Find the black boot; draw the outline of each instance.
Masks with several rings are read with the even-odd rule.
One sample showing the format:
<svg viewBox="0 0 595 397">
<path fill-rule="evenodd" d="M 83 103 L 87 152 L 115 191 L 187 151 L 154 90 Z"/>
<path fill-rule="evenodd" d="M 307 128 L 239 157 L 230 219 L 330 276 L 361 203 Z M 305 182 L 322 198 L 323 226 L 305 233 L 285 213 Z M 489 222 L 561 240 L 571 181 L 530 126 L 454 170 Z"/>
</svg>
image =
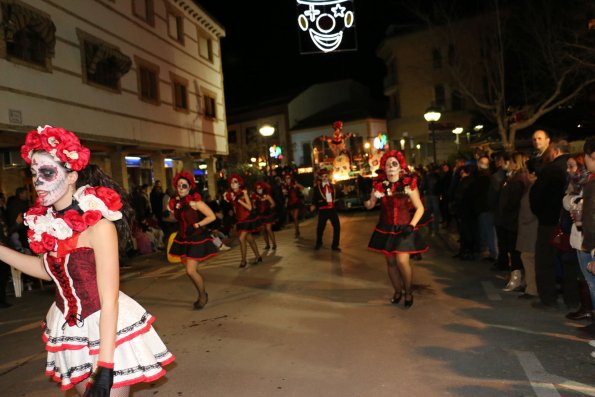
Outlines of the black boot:
<svg viewBox="0 0 595 397">
<path fill-rule="evenodd" d="M 579 291 L 580 305 L 579 309 L 575 312 L 568 313 L 566 316 L 567 319 L 572 320 L 578 321 L 583 320 L 593 320 L 593 307 L 590 294 L 589 288 L 587 282 L 584 280 L 578 280 Z"/>
</svg>

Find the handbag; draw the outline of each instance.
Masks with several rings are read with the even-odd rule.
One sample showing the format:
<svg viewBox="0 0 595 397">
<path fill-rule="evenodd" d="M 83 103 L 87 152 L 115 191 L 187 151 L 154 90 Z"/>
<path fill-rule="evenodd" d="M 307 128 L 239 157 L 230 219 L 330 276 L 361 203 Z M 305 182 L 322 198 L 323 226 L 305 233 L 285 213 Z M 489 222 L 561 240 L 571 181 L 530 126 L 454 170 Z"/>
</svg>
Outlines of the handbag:
<svg viewBox="0 0 595 397">
<path fill-rule="evenodd" d="M 557 224 L 548 241 L 551 245 L 561 252 L 568 252 L 572 250 L 570 243 L 570 236 L 562 230 L 561 224 Z"/>
</svg>

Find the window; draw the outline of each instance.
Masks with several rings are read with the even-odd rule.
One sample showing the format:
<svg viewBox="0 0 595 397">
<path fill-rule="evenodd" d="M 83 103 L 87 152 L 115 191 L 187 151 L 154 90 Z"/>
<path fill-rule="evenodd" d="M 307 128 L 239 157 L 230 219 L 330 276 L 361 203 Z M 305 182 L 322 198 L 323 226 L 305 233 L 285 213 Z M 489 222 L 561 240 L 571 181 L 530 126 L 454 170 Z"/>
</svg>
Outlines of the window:
<svg viewBox="0 0 595 397">
<path fill-rule="evenodd" d="M 307 142 L 302 144 L 303 158 L 302 164 L 305 166 L 312 166 L 312 149 L 310 143 Z"/>
<path fill-rule="evenodd" d="M 168 33 L 171 38 L 177 41 L 182 44 L 184 44 L 183 16 L 177 13 L 170 9 L 168 9 L 167 22 L 168 20 Z"/>
<path fill-rule="evenodd" d="M 154 9 L 153 0 L 133 0 L 132 3 L 133 10 L 133 14 L 140 19 L 151 25 L 154 25 Z"/>
<path fill-rule="evenodd" d="M 454 66 L 455 62 L 456 56 L 454 45 L 450 44 L 448 48 L 448 60 L 449 66 Z"/>
<path fill-rule="evenodd" d="M 461 95 L 458 91 L 453 91 L 451 94 L 451 107 L 453 111 L 456 111 L 463 110 L 463 99 Z"/>
<path fill-rule="evenodd" d="M 230 130 L 232 131 L 228 131 L 228 143 L 231 144 L 236 144 L 237 142 L 237 134 L 236 130 Z"/>
<path fill-rule="evenodd" d="M 245 131 L 245 141 L 247 144 L 250 143 L 256 142 L 256 141 L 258 138 L 257 133 L 258 135 L 257 128 L 255 127 L 247 127 Z"/>
<path fill-rule="evenodd" d="M 433 69 L 440 69 L 442 66 L 442 56 L 440 51 L 438 48 L 434 48 L 432 51 L 432 61 Z"/>
<path fill-rule="evenodd" d="M 105 88 L 119 90 L 120 86 L 120 78 L 130 70 L 132 63 L 131 59 L 122 53 L 119 49 L 89 35 L 77 29 L 77 34 L 81 42 L 83 69 L 83 80 L 87 83 Z"/>
<path fill-rule="evenodd" d="M 187 80 L 172 74 L 171 73 L 172 87 L 173 105 L 175 110 L 189 112 L 188 93 L 188 82 Z"/>
<path fill-rule="evenodd" d="M 137 65 L 137 78 L 139 97 L 141 100 L 158 105 L 160 100 L 159 87 L 159 67 L 135 56 L 135 61 Z"/>
<path fill-rule="evenodd" d="M 203 95 L 204 103 L 204 113 L 205 117 L 214 118 L 216 118 L 216 99 L 211 96 L 207 95 Z"/>
<path fill-rule="evenodd" d="M 199 55 L 203 58 L 211 62 L 213 62 L 213 54 L 212 41 L 210 38 L 203 36 L 199 31 L 198 38 L 198 47 Z"/>
<path fill-rule="evenodd" d="M 30 65 L 39 66 L 46 69 L 51 67 L 50 59 L 54 55 L 55 47 L 55 25 L 47 15 L 18 1 L 0 1 L 0 14 L 2 17 L 0 24 L 4 26 L 0 35 L 3 39 L 5 43 L 5 48 L 0 44 L 0 52 L 1 56 L 11 60 L 18 60 Z"/>
<path fill-rule="evenodd" d="M 441 107 L 445 105 L 445 89 L 443 85 L 436 85 L 434 89 L 435 89 L 435 100 L 436 106 L 437 106 Z"/>
</svg>

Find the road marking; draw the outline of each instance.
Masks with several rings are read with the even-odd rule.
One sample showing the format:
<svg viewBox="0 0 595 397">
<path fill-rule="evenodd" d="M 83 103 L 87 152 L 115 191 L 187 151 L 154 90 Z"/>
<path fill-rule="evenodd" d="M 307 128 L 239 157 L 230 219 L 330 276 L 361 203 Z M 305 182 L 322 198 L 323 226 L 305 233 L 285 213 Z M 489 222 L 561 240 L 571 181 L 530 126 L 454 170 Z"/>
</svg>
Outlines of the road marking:
<svg viewBox="0 0 595 397">
<path fill-rule="evenodd" d="M 11 361 L 0 365 L 0 376 L 6 375 L 8 373 L 34 360 L 41 359 L 47 355 L 44 349 L 43 351 L 35 353 L 29 356 Z"/>
<path fill-rule="evenodd" d="M 572 381 L 556 375 L 549 374 L 543 367 L 537 358 L 534 353 L 525 351 L 514 351 L 537 397 L 561 397 L 556 389 L 556 385 L 560 387 L 582 393 L 583 395 L 595 396 L 595 387 Z"/>
<path fill-rule="evenodd" d="M 495 288 L 492 282 L 486 281 L 482 281 L 481 283 L 484 290 L 489 300 L 496 301 L 501 301 L 502 299 L 499 293 L 499 290 Z"/>
<path fill-rule="evenodd" d="M 547 336 L 555 338 L 562 339 L 575 342 L 582 342 L 585 340 L 579 337 L 567 334 L 550 332 L 540 332 L 527 329 L 519 327 L 509 326 L 497 324 L 491 324 L 487 323 L 487 325 L 494 328 L 498 328 L 507 330 L 511 331 L 520 332 L 527 334 L 543 336 Z"/>
<path fill-rule="evenodd" d="M 27 331 L 34 329 L 40 329 L 41 327 L 41 321 L 39 320 L 18 327 L 10 331 L 0 334 L 0 337 L 8 335 L 22 332 Z"/>
</svg>

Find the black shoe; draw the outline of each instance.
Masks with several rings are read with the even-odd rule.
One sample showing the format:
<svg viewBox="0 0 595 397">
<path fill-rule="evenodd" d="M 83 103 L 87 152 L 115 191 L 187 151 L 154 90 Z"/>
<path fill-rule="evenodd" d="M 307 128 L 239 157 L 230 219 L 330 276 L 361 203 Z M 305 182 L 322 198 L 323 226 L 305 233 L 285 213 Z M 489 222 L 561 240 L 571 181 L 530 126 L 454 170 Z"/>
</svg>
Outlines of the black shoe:
<svg viewBox="0 0 595 397">
<path fill-rule="evenodd" d="M 269 250 L 270 248 L 269 244 L 268 246 L 267 244 L 264 248 L 264 250 Z"/>
<path fill-rule="evenodd" d="M 261 256 L 260 256 L 255 260 L 254 264 L 256 264 L 260 262 L 263 262 L 263 260 Z"/>
<path fill-rule="evenodd" d="M 202 303 L 200 302 L 200 298 L 195 302 L 194 303 L 194 310 L 200 310 L 204 308 L 208 302 L 208 293 L 205 292 L 205 299 L 204 303 Z"/>
<path fill-rule="evenodd" d="M 276 244 L 275 246 L 274 244 L 272 247 L 272 250 L 276 250 L 277 248 Z"/>
<path fill-rule="evenodd" d="M 332 247 L 332 250 L 337 252 L 341 252 L 341 248 L 337 247 Z"/>
<path fill-rule="evenodd" d="M 404 303 L 405 308 L 409 308 L 413 305 L 414 299 L 412 294 L 408 294 L 411 296 L 410 299 L 405 298 Z M 408 295 L 406 292 L 405 296 Z"/>
<path fill-rule="evenodd" d="M 390 300 L 390 303 L 393 304 L 398 304 L 401 300 L 403 296 L 403 294 L 401 290 L 397 296 L 397 292 L 395 292 L 393 296 Z"/>
<path fill-rule="evenodd" d="M 241 268 L 245 268 L 247 265 L 247 261 L 243 260 L 242 260 L 239 266 Z"/>
</svg>

